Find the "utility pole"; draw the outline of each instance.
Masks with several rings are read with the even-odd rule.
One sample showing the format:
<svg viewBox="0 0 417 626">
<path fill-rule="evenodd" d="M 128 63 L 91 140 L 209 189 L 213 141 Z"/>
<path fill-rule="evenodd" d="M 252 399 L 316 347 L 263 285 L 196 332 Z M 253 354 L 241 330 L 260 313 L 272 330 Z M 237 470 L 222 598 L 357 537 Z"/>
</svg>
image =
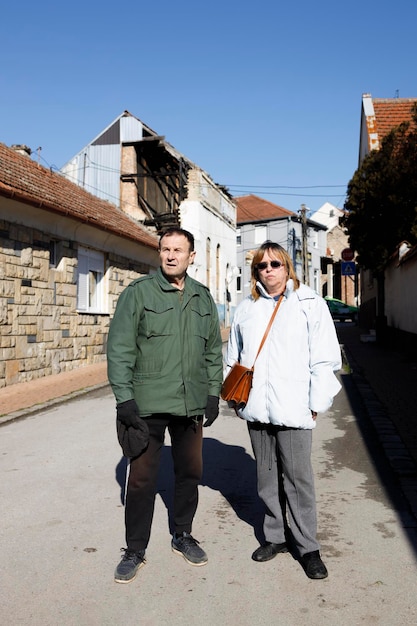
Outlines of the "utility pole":
<svg viewBox="0 0 417 626">
<path fill-rule="evenodd" d="M 302 267 L 303 283 L 309 286 L 309 279 L 308 256 L 308 249 L 307 216 L 307 207 L 302 203 L 300 213 L 301 217 L 302 237 Z"/>
</svg>

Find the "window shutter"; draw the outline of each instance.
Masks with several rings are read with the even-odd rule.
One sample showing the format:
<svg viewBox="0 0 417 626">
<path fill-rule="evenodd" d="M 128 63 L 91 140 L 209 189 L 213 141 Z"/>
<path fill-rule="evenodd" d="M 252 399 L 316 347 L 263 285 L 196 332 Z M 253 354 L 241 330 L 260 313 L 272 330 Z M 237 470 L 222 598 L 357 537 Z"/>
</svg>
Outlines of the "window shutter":
<svg viewBox="0 0 417 626">
<path fill-rule="evenodd" d="M 92 271 L 98 272 L 103 277 L 104 267 L 104 258 L 103 253 L 92 250 L 88 250 L 84 252 L 86 252 L 88 256 L 88 269 Z"/>
<path fill-rule="evenodd" d="M 87 311 L 88 307 L 88 279 L 89 265 L 88 254 L 86 250 L 79 248 L 78 253 L 78 282 L 77 305 L 77 309 L 81 311 Z"/>
</svg>

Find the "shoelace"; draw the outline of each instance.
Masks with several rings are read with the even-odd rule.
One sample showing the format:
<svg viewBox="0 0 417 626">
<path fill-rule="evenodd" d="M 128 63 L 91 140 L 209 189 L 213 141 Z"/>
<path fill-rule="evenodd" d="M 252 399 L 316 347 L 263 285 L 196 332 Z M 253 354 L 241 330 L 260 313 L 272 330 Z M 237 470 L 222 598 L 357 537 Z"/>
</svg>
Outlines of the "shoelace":
<svg viewBox="0 0 417 626">
<path fill-rule="evenodd" d="M 177 541 L 179 541 L 183 543 L 183 544 L 187 546 L 192 545 L 199 544 L 199 542 L 190 535 L 185 535 L 178 537 L 177 536 Z"/>
<path fill-rule="evenodd" d="M 123 559 L 125 561 L 133 561 L 136 559 L 143 561 L 144 561 L 144 557 L 140 554 L 132 550 L 126 548 L 122 548 L 120 549 L 124 552 Z"/>
</svg>

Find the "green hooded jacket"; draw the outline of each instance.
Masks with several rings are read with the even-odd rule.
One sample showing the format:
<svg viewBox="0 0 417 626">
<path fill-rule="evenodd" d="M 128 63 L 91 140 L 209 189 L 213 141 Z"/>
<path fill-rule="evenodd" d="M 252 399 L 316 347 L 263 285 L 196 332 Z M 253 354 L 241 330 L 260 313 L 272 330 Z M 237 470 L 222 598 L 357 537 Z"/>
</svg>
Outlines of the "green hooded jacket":
<svg viewBox="0 0 417 626">
<path fill-rule="evenodd" d="M 135 398 L 141 417 L 157 413 L 167 413 L 180 416 L 204 415 L 208 395 L 219 396 L 223 378 L 222 365 L 222 343 L 217 308 L 209 291 L 205 286 L 186 275 L 184 289 L 180 291 L 168 282 L 159 268 L 156 274 L 143 277 L 133 281 L 120 295 L 109 330 L 107 352 L 108 378 L 117 403 Z"/>
</svg>

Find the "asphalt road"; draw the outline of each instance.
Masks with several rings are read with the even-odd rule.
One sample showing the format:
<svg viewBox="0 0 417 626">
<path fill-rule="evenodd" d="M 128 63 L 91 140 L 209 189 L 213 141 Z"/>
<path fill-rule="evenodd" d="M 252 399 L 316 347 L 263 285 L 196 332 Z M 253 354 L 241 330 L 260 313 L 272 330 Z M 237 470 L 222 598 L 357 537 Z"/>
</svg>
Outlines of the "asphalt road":
<svg viewBox="0 0 417 626">
<path fill-rule="evenodd" d="M 208 566 L 195 568 L 170 551 L 169 518 L 172 478 L 168 440 L 163 459 L 151 539 L 147 553 L 147 563 L 130 585 L 115 584 L 113 576 L 124 541 L 122 494 L 126 467 L 115 435 L 114 400 L 108 387 L 0 427 L 1 446 L 0 623 L 39 626 L 131 626 L 255 625 L 278 624 L 283 626 L 356 624 L 396 626 L 417 623 L 416 564 L 416 530 L 374 437 L 349 376 L 342 374 L 343 391 L 338 395 L 331 410 L 319 416 L 314 435 L 314 462 L 322 555 L 330 573 L 328 580 L 309 580 L 291 554 L 279 555 L 267 564 L 254 563 L 249 556 L 258 544 L 261 510 L 256 494 L 255 466 L 245 425 L 222 403 L 221 415 L 211 428 L 205 430 L 204 452 L 205 468 L 193 533 L 210 556 Z"/>
</svg>

